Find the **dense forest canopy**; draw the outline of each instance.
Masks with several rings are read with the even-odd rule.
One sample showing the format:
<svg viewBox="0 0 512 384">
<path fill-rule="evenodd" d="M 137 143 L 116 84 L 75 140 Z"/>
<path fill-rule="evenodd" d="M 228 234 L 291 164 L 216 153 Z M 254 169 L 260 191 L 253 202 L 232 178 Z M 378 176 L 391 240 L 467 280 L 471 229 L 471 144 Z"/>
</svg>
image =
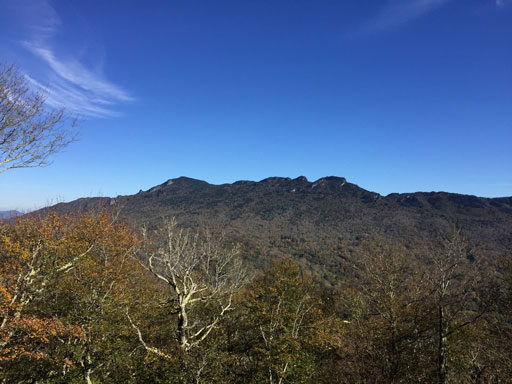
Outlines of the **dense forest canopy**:
<svg viewBox="0 0 512 384">
<path fill-rule="evenodd" d="M 209 228 L 191 231 L 172 220 L 160 228 L 133 228 L 111 213 L 67 213 L 46 212 L 3 223 L 0 229 L 1 276 L 0 281 L 0 376 L 4 382 L 87 383 L 476 383 L 508 383 L 512 374 L 512 359 L 507 351 L 512 348 L 512 265 L 509 254 L 491 261 L 472 247 L 460 230 L 453 231 L 419 251 L 381 235 L 366 236 L 348 260 L 347 274 L 331 289 L 290 257 L 276 258 L 261 271 L 243 262 L 243 249 Z"/>
</svg>

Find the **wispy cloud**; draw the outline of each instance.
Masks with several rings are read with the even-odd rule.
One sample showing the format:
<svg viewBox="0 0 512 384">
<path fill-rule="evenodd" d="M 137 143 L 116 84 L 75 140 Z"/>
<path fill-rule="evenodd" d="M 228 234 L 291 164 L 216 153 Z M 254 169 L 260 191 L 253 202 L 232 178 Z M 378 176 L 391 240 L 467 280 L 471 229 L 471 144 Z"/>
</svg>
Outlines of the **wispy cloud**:
<svg viewBox="0 0 512 384">
<path fill-rule="evenodd" d="M 58 108 L 65 107 L 67 111 L 78 115 L 95 117 L 118 116 L 119 114 L 110 108 L 116 103 L 103 99 L 99 99 L 89 93 L 78 90 L 74 87 L 66 82 L 57 79 L 50 85 L 44 85 L 28 75 L 24 75 L 28 82 L 43 92 L 46 97 L 46 103 L 51 106 Z"/>
<path fill-rule="evenodd" d="M 359 28 L 358 33 L 362 34 L 375 33 L 394 28 L 412 21 L 438 8 L 452 0 L 394 0 L 389 2 L 387 6 L 379 13 L 374 17 L 366 22 Z M 505 0 L 497 0 L 501 2 Z"/>
<path fill-rule="evenodd" d="M 45 64 L 46 72 L 37 80 L 32 76 L 26 76 L 27 80 L 35 87 L 46 93 L 48 105 L 59 108 L 64 107 L 69 111 L 82 116 L 116 116 L 115 106 L 121 103 L 135 100 L 129 93 L 107 79 L 102 72 L 100 64 L 94 68 L 88 68 L 76 58 L 71 56 L 74 52 L 67 55 L 58 54 L 54 47 L 53 40 L 62 27 L 62 22 L 58 14 L 48 1 L 33 2 L 31 6 L 25 8 L 24 12 L 37 14 L 45 16 L 39 18 L 27 17 L 28 20 L 33 20 L 27 26 L 29 38 L 21 42 L 22 46 Z"/>
<path fill-rule="evenodd" d="M 107 98 L 122 101 L 133 101 L 133 98 L 117 86 L 107 80 L 85 68 L 82 64 L 74 59 L 64 61 L 57 58 L 52 50 L 46 47 L 36 46 L 28 42 L 23 44 L 35 55 L 45 61 L 54 72 L 61 78 L 77 87 L 87 91 L 101 98 Z"/>
<path fill-rule="evenodd" d="M 505 6 L 512 3 L 512 1 L 510 0 L 496 0 L 496 5 L 499 7 Z"/>
<path fill-rule="evenodd" d="M 34 41 L 42 42 L 53 36 L 59 29 L 62 25 L 62 21 L 56 11 L 48 0 L 30 1 L 4 0 L 3 5 L 4 7 L 3 12 L 7 11 L 11 16 L 15 17 L 18 25 L 23 28 L 23 33 L 27 33 Z"/>
</svg>

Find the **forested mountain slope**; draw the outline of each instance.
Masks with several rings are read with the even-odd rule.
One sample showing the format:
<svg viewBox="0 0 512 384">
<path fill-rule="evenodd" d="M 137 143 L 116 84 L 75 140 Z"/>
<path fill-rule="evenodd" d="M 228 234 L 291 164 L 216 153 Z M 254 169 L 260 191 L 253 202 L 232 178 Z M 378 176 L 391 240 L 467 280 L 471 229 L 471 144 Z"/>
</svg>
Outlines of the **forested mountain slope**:
<svg viewBox="0 0 512 384">
<path fill-rule="evenodd" d="M 442 192 L 420 192 L 382 196 L 377 193 L 368 191 L 339 177 L 324 177 L 312 183 L 302 176 L 295 179 L 275 177 L 268 178 L 258 182 L 250 181 L 238 181 L 232 184 L 213 185 L 206 182 L 184 177 L 179 177 L 134 195 L 111 198 L 85 198 L 52 207 L 58 210 L 86 210 L 104 208 L 120 209 L 122 216 L 137 225 L 145 223 L 151 227 L 159 224 L 163 218 L 175 216 L 182 225 L 189 227 L 209 227 L 227 232 L 232 238 L 245 244 L 248 256 L 256 265 L 260 265 L 270 257 L 289 254 L 331 282 L 342 272 L 347 254 L 365 235 L 378 234 L 406 243 L 415 248 L 422 247 L 459 227 L 477 251 L 492 256 L 512 247 L 512 197 L 488 198 Z"/>
</svg>

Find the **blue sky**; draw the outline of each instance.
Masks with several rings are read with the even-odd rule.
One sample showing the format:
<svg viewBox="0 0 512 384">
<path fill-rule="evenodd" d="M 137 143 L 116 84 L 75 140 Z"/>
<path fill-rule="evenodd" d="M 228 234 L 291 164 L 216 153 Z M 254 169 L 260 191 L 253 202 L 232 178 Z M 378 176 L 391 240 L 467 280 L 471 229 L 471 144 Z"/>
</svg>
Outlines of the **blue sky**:
<svg viewBox="0 0 512 384">
<path fill-rule="evenodd" d="M 345 176 L 350 182 L 380 193 L 440 190 L 486 196 L 512 196 L 512 0 L 256 1 L 96 1 L 1 0 L 0 4 L 0 60 L 17 64 L 35 89 L 39 87 L 48 93 L 48 103 L 80 116 L 79 140 L 54 158 L 50 167 L 8 171 L 0 176 L 0 209 L 32 209 L 58 201 L 66 201 L 81 197 L 132 194 L 183 174 L 217 184 L 243 179 L 257 180 L 270 176 L 307 177 L 312 180 L 329 175 Z"/>
</svg>

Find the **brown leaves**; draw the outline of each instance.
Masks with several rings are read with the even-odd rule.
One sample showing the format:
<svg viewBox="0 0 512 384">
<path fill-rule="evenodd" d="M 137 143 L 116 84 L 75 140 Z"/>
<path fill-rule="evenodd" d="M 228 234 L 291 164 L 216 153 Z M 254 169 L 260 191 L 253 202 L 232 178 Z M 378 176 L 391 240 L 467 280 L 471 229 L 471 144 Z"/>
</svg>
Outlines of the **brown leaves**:
<svg viewBox="0 0 512 384">
<path fill-rule="evenodd" d="M 137 261 L 132 258 L 134 250 L 138 243 L 137 237 L 123 224 L 116 222 L 108 213 L 92 214 L 58 214 L 53 211 L 44 216 L 31 216 L 20 218 L 13 224 L 2 224 L 0 232 L 0 355 L 2 360 L 13 360 L 20 356 L 42 357 L 46 352 L 46 347 L 52 340 L 65 338 L 85 341 L 86 337 L 85 329 L 76 316 L 70 321 L 68 308 L 68 315 L 63 315 L 64 308 L 55 307 L 55 296 L 67 291 L 88 298 L 93 292 L 100 293 L 104 299 L 109 294 L 122 296 L 122 284 L 114 284 L 126 277 L 140 271 Z M 101 300 L 98 295 L 91 300 Z M 46 303 L 47 298 L 54 297 Z"/>
</svg>

